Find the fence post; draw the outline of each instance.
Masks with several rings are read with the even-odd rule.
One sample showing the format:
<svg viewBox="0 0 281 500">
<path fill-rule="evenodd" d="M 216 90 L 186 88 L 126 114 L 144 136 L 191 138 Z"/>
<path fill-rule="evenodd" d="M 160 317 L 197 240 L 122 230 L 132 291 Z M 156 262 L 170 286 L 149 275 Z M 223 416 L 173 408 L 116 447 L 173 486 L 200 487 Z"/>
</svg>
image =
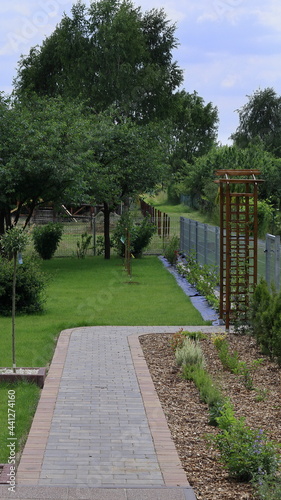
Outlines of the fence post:
<svg viewBox="0 0 281 500">
<path fill-rule="evenodd" d="M 158 237 L 159 235 L 161 239 L 161 212 L 162 211 L 158 210 Z"/>
<path fill-rule="evenodd" d="M 198 221 L 196 221 L 195 224 L 195 248 L 196 262 L 198 262 Z"/>
<path fill-rule="evenodd" d="M 184 253 L 183 244 L 184 231 L 183 224 L 183 219 L 184 218 L 180 217 L 180 251 L 183 251 Z"/>
<path fill-rule="evenodd" d="M 270 239 L 269 234 L 266 234 L 265 254 L 265 278 L 268 285 L 269 287 L 270 285 L 270 245 Z"/>
<path fill-rule="evenodd" d="M 207 224 L 204 224 L 204 256 L 204 263 L 206 266 L 207 262 L 208 248 L 208 230 Z"/>
<path fill-rule="evenodd" d="M 96 256 L 96 217 L 94 217 L 96 216 L 92 217 L 92 222 L 93 238 L 93 255 Z"/>
<path fill-rule="evenodd" d="M 219 270 L 220 266 L 220 230 L 218 226 L 216 226 L 215 229 L 215 260 L 217 269 Z"/>
<path fill-rule="evenodd" d="M 276 288 L 279 292 L 280 288 L 280 236 L 278 235 L 279 236 L 275 236 L 275 241 L 274 239 L 275 247 L 275 282 Z"/>
</svg>

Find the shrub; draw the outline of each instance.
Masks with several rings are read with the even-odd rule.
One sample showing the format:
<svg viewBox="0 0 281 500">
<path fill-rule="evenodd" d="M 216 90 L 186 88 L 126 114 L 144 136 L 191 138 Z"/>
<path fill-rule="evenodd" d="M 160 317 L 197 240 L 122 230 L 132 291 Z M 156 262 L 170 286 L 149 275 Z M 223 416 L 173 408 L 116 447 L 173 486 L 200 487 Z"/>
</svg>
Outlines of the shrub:
<svg viewBox="0 0 281 500">
<path fill-rule="evenodd" d="M 63 233 L 63 225 L 59 223 L 49 223 L 43 226 L 38 226 L 34 228 L 33 233 L 33 238 L 35 250 L 36 250 L 42 259 L 47 260 L 51 259 L 57 249 Z"/>
<path fill-rule="evenodd" d="M 256 480 L 253 481 L 255 490 L 257 494 L 257 499 L 262 500 L 281 500 L 281 475 L 272 475 L 264 474 L 258 476 Z"/>
<path fill-rule="evenodd" d="M 236 419 L 234 411 L 233 406 L 229 400 L 225 400 L 222 409 L 221 407 L 220 415 L 216 417 L 217 425 L 218 425 L 220 429 L 228 431 L 231 427 L 236 421 Z"/>
<path fill-rule="evenodd" d="M 86 232 L 81 235 L 81 239 L 77 241 L 77 248 L 76 253 L 78 258 L 84 259 L 90 247 L 92 240 L 92 235 L 90 235 Z"/>
<path fill-rule="evenodd" d="M 43 274 L 36 263 L 30 259 L 26 258 L 23 264 L 19 266 L 18 265 L 16 287 L 16 309 L 17 313 L 35 313 L 43 311 L 44 297 L 43 291 L 44 292 L 47 282 L 46 275 Z M 0 258 L 0 314 L 4 316 L 10 315 L 12 311 L 12 294 L 13 272 L 13 263 L 3 258 Z"/>
<path fill-rule="evenodd" d="M 186 365 L 198 365 L 202 367 L 205 365 L 205 361 L 203 353 L 201 348 L 199 344 L 190 339 L 186 337 L 183 342 L 182 347 L 177 348 L 175 352 L 176 361 L 179 366 Z"/>
<path fill-rule="evenodd" d="M 201 332 L 202 331 L 197 331 L 193 332 L 185 331 L 184 332 L 182 328 L 177 332 L 175 332 L 172 336 L 170 343 L 173 350 L 175 352 L 177 348 L 179 348 L 183 346 L 185 338 L 187 338 L 191 339 L 195 341 L 199 341 L 205 339 L 206 339 L 206 335 Z"/>
<path fill-rule="evenodd" d="M 273 288 L 270 290 L 267 284 L 264 280 L 261 280 L 259 284 L 256 286 L 250 308 L 250 316 L 249 320 L 252 333 L 264 353 L 267 354 L 278 362 L 279 366 L 281 366 L 281 292 L 277 293 Z"/>
<path fill-rule="evenodd" d="M 179 237 L 175 235 L 173 236 L 172 236 L 168 243 L 166 245 L 164 252 L 164 256 L 168 261 L 171 265 L 175 265 L 177 262 L 179 247 L 179 242 L 180 244 Z"/>
<path fill-rule="evenodd" d="M 265 433 L 261 430 L 255 430 L 246 425 L 244 419 L 236 419 L 228 426 L 215 436 L 209 436 L 210 442 L 214 443 L 220 453 L 222 462 L 229 472 L 232 477 L 240 481 L 249 481 L 264 474 L 275 474 L 278 469 L 279 463 L 276 447 L 272 442 L 267 441 Z"/>
<path fill-rule="evenodd" d="M 200 399 L 210 407 L 217 405 L 222 405 L 223 401 L 223 397 L 219 388 L 214 382 L 214 381 L 207 371 L 200 365 L 183 365 L 183 377 L 188 380 L 193 380 L 195 384 L 199 391 Z"/>
<path fill-rule="evenodd" d="M 213 338 L 213 342 L 216 349 L 218 353 L 219 358 L 224 368 L 228 370 L 233 373 L 238 374 L 240 371 L 240 363 L 237 350 L 231 354 L 229 351 L 229 346 L 225 336 L 219 335 Z"/>
<path fill-rule="evenodd" d="M 189 283 L 195 286 L 199 293 L 203 295 L 211 306 L 218 309 L 219 305 L 219 301 L 215 293 L 215 289 L 218 284 L 218 274 L 216 269 L 214 266 L 202 265 L 198 264 L 193 256 L 191 254 L 186 258 L 187 262 L 185 263 L 179 263 L 177 266 L 177 271 L 188 280 Z"/>
<path fill-rule="evenodd" d="M 170 343 L 173 350 L 175 352 L 177 349 L 182 348 L 185 338 L 182 329 L 179 331 L 174 333 L 172 336 Z"/>
<path fill-rule="evenodd" d="M 208 420 L 209 425 L 216 426 L 218 425 L 217 419 L 221 416 L 224 410 L 224 408 L 225 402 L 222 396 L 221 397 L 211 405 L 209 407 L 209 422 Z"/>
<path fill-rule="evenodd" d="M 125 255 L 125 250 L 126 232 L 129 231 L 130 239 L 130 250 L 133 256 L 137 258 L 141 256 L 145 247 L 148 245 L 155 231 L 155 227 L 152 223 L 150 217 L 145 217 L 139 222 L 133 222 L 130 214 L 126 211 L 121 217 L 114 232 L 113 239 L 113 244 L 116 249 L 119 256 L 124 257 Z"/>
</svg>

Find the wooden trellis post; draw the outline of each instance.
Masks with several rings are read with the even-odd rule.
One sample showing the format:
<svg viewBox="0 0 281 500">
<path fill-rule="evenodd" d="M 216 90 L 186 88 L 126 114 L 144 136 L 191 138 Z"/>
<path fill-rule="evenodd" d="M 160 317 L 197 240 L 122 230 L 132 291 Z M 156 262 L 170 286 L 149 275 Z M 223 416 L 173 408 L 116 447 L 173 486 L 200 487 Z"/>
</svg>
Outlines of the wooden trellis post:
<svg viewBox="0 0 281 500">
<path fill-rule="evenodd" d="M 246 320 L 250 296 L 257 282 L 257 235 L 258 231 L 257 212 L 258 183 L 263 181 L 255 177 L 260 174 L 259 170 L 248 169 L 250 170 L 220 170 L 215 173 L 223 178 L 215 181 L 220 187 L 220 318 L 224 320 L 227 331 L 231 323 L 238 319 Z"/>
</svg>

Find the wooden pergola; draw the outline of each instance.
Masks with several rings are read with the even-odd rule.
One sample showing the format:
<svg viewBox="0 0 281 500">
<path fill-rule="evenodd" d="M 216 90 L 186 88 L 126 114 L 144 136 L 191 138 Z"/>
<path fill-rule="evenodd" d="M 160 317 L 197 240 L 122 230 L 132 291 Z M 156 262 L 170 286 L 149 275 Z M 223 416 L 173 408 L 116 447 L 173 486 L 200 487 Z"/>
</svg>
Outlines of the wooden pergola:
<svg viewBox="0 0 281 500">
<path fill-rule="evenodd" d="M 261 174 L 259 170 L 250 169 L 248 170 L 217 170 L 216 175 L 222 177 L 214 182 L 219 183 L 220 195 L 220 318 L 225 321 L 226 330 L 229 330 L 229 326 L 238 320 L 246 320 L 250 296 L 253 292 L 257 281 L 257 243 L 258 225 L 257 214 L 258 184 L 263 181 L 255 177 Z"/>
</svg>

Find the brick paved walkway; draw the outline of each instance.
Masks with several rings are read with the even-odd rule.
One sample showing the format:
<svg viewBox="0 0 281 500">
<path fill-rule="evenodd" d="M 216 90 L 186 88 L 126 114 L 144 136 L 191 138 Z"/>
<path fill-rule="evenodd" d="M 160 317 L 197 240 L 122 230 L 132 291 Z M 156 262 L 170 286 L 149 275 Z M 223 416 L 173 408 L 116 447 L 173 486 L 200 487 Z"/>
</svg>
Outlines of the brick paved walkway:
<svg viewBox="0 0 281 500">
<path fill-rule="evenodd" d="M 180 462 L 138 341 L 138 335 L 146 333 L 160 333 L 177 331 L 179 327 L 89 327 L 65 331 L 61 333 L 30 432 L 17 473 L 18 495 L 13 492 L 13 498 L 33 498 L 31 489 L 41 488 L 40 498 L 49 498 L 46 493 L 61 488 L 61 498 L 76 498 L 74 492 L 77 488 L 85 493 L 86 489 L 93 492 L 87 498 L 111 498 L 111 496 L 94 496 L 100 488 L 108 489 L 108 494 L 114 488 L 116 492 L 115 498 L 129 498 L 128 491 L 132 492 L 132 498 L 149 499 L 195 499 Z M 136 492 L 149 487 L 154 495 L 150 497 L 147 489 L 138 497 Z M 29 496 L 18 496 L 21 491 L 29 492 Z M 212 331 L 215 327 L 201 327 L 206 331 Z M 193 326 L 184 329 L 194 330 Z"/>
</svg>

